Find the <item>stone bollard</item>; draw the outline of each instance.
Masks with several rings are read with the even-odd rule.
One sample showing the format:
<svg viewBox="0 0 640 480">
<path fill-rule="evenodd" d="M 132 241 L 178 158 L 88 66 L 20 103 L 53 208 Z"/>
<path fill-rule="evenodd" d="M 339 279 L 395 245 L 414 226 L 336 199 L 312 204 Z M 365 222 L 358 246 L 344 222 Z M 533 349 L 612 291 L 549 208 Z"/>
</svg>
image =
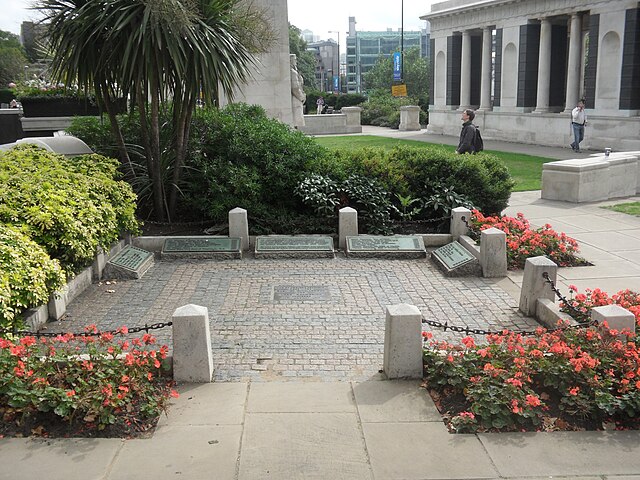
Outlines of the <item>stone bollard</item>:
<svg viewBox="0 0 640 480">
<path fill-rule="evenodd" d="M 457 241 L 461 235 L 468 235 L 469 229 L 466 222 L 469 222 L 471 218 L 471 212 L 468 208 L 462 207 L 457 207 L 452 210 L 452 216 L 450 224 L 450 232 L 453 238 L 453 241 Z"/>
<path fill-rule="evenodd" d="M 358 236 L 358 212 L 354 209 L 350 207 L 345 207 L 339 210 L 339 249 L 346 249 L 346 236 Z"/>
<path fill-rule="evenodd" d="M 554 301 L 555 299 L 554 293 L 551 287 L 543 277 L 542 274 L 546 272 L 552 282 L 556 283 L 557 273 L 557 265 L 549 259 L 543 256 L 529 258 L 526 260 L 519 304 L 519 309 L 525 316 L 532 317 L 536 317 L 537 311 L 537 299 L 544 298 Z"/>
<path fill-rule="evenodd" d="M 401 106 L 400 109 L 400 118 L 399 131 L 417 131 L 421 130 L 420 120 L 419 122 L 420 106 Z"/>
<path fill-rule="evenodd" d="M 628 310 L 618 305 L 605 305 L 607 306 L 594 307 L 591 311 L 591 319 L 597 321 L 601 324 L 606 321 L 609 329 L 620 331 L 627 330 L 635 334 L 636 328 L 635 315 Z"/>
<path fill-rule="evenodd" d="M 207 307 L 189 304 L 175 310 L 172 318 L 173 346 L 173 372 L 174 380 L 178 382 L 210 383 L 213 373 L 213 364 L 209 320 Z"/>
<path fill-rule="evenodd" d="M 387 306 L 385 331 L 383 369 L 388 379 L 407 378 L 422 378 L 423 365 L 422 344 L 422 315 L 418 308 L 412 305 L 404 304 Z"/>
<path fill-rule="evenodd" d="M 361 118 L 362 107 L 353 106 L 352 107 L 344 107 L 341 109 L 341 113 L 346 115 L 346 133 L 362 133 Z"/>
<path fill-rule="evenodd" d="M 507 262 L 506 239 L 506 233 L 496 228 L 489 228 L 481 232 L 480 255 L 480 262 L 482 269 L 483 277 L 490 278 L 503 277 L 507 276 Z"/>
<path fill-rule="evenodd" d="M 228 217 L 229 219 L 229 237 L 239 237 L 241 240 L 241 250 L 249 250 L 249 236 L 248 227 L 247 210 L 237 207 L 229 211 Z"/>
</svg>

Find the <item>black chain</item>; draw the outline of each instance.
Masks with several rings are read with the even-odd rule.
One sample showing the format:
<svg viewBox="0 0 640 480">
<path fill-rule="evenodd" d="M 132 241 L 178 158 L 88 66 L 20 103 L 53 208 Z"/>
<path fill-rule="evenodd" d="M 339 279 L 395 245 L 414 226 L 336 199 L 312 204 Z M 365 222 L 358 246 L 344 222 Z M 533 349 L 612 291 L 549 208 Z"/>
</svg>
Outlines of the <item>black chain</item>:
<svg viewBox="0 0 640 480">
<path fill-rule="evenodd" d="M 550 278 L 548 272 L 543 272 L 542 276 L 545 280 L 550 286 L 552 290 L 556 295 L 559 300 L 570 310 L 569 314 L 573 319 L 582 324 L 589 325 L 594 324 L 594 322 L 589 322 L 584 320 L 585 313 L 581 311 L 573 305 L 573 303 L 564 296 L 555 285 L 553 281 Z"/>
<path fill-rule="evenodd" d="M 463 216 L 460 218 L 462 222 L 464 222 L 467 227 L 470 228 L 469 224 L 465 216 Z"/>
<path fill-rule="evenodd" d="M 16 336 L 23 336 L 44 337 L 53 338 L 69 334 L 73 335 L 75 337 L 93 337 L 100 336 L 104 334 L 119 335 L 124 335 L 121 329 L 108 331 L 86 332 L 79 333 L 59 332 L 35 332 L 23 330 L 0 328 L 0 335 L 10 334 Z M 142 327 L 127 328 L 127 334 L 134 334 L 142 332 L 148 333 L 152 330 L 157 330 L 172 326 L 173 322 L 166 322 L 164 323 L 146 324 Z"/>
</svg>

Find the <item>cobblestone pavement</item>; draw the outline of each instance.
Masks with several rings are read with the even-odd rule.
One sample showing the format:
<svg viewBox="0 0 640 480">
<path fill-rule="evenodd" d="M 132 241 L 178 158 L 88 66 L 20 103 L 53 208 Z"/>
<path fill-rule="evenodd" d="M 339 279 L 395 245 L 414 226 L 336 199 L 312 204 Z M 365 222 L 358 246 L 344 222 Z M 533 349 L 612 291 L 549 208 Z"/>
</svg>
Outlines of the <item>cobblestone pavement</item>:
<svg viewBox="0 0 640 480">
<path fill-rule="evenodd" d="M 402 303 L 412 304 L 418 307 L 426 319 L 444 321 L 456 325 L 487 329 L 535 329 L 537 323 L 520 315 L 513 299 L 491 280 L 476 277 L 446 278 L 427 259 L 407 260 L 348 259 L 340 257 L 335 259 L 301 260 L 284 260 L 172 261 L 157 262 L 142 279 L 94 284 L 71 304 L 63 321 L 49 325 L 49 330 L 80 331 L 84 325 L 96 324 L 100 330 L 115 329 L 123 325 L 131 327 L 169 321 L 175 309 L 186 304 L 196 304 L 209 308 L 216 381 L 253 381 L 311 377 L 315 380 L 362 380 L 376 375 L 382 366 L 385 318 L 385 306 Z M 171 328 L 154 331 L 160 342 L 171 344 Z M 435 338 L 451 340 L 456 337 L 450 332 L 434 331 Z"/>
</svg>

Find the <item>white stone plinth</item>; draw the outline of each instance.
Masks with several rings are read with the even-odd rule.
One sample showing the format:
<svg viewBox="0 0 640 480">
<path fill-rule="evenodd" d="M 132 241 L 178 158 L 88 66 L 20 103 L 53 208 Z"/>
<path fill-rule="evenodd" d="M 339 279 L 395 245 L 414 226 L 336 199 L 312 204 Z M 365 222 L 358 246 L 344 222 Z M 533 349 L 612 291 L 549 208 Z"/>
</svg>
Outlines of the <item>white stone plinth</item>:
<svg viewBox="0 0 640 480">
<path fill-rule="evenodd" d="M 228 217 L 229 219 L 229 237 L 237 237 L 241 239 L 241 250 L 249 250 L 249 235 L 247 214 L 247 210 L 237 207 L 229 211 Z"/>
<path fill-rule="evenodd" d="M 538 299 L 545 299 L 554 300 L 554 293 L 551 287 L 543 277 L 543 273 L 547 273 L 551 281 L 556 282 L 557 274 L 557 265 L 549 259 L 543 256 L 529 258 L 526 260 L 519 304 L 519 310 L 526 316 L 531 317 L 535 317 L 537 312 Z"/>
<path fill-rule="evenodd" d="M 610 195 L 610 163 L 601 159 L 587 158 L 550 162 L 543 165 L 541 198 L 578 203 L 584 202 L 606 200 Z"/>
<path fill-rule="evenodd" d="M 601 323 L 606 322 L 609 329 L 617 330 L 618 332 L 622 332 L 623 330 L 635 333 L 636 328 L 635 315 L 628 310 L 618 305 L 605 305 L 607 306 L 594 307 L 591 311 L 591 319 Z"/>
<path fill-rule="evenodd" d="M 397 305 L 387 306 L 384 347 L 384 356 L 383 367 L 385 375 L 390 379 L 405 378 L 422 378 L 422 335 L 421 328 L 422 315 L 419 309 L 412 305 L 401 304 Z"/>
<path fill-rule="evenodd" d="M 343 107 L 341 110 L 342 114 L 346 115 L 346 133 L 362 133 L 361 118 L 362 107 L 353 106 L 351 107 Z"/>
<path fill-rule="evenodd" d="M 506 240 L 506 233 L 496 228 L 489 228 L 481 232 L 480 253 L 480 261 L 484 277 L 490 278 L 503 277 L 507 276 L 507 263 Z"/>
<path fill-rule="evenodd" d="M 401 106 L 400 109 L 400 119 L 399 130 L 404 131 L 417 131 L 421 130 L 421 127 L 419 119 L 420 107 L 418 106 Z"/>
<path fill-rule="evenodd" d="M 452 236 L 454 241 L 458 240 L 461 235 L 467 235 L 469 229 L 467 225 L 471 218 L 471 210 L 464 207 L 457 207 L 452 210 L 452 216 L 450 226 L 450 232 Z"/>
<path fill-rule="evenodd" d="M 177 382 L 210 383 L 213 373 L 213 362 L 211 348 L 210 328 L 207 308 L 191 304 L 176 309 L 172 317 L 173 343 L 173 370 L 174 378 Z"/>
<path fill-rule="evenodd" d="M 358 212 L 354 209 L 350 207 L 345 207 L 339 210 L 339 249 L 346 249 L 346 236 L 358 236 Z"/>
</svg>

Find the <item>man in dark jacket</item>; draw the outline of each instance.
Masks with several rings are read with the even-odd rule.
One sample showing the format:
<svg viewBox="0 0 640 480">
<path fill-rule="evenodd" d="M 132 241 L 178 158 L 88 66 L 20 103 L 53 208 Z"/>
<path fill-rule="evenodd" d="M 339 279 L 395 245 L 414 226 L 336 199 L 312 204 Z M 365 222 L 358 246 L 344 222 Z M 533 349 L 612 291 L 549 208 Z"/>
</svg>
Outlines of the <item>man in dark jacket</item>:
<svg viewBox="0 0 640 480">
<path fill-rule="evenodd" d="M 475 112 L 471 109 L 467 109 L 462 112 L 461 120 L 463 121 L 459 144 L 455 152 L 460 154 L 467 153 L 475 154 L 474 141 L 476 129 L 475 125 L 472 123 L 475 117 Z"/>
</svg>

